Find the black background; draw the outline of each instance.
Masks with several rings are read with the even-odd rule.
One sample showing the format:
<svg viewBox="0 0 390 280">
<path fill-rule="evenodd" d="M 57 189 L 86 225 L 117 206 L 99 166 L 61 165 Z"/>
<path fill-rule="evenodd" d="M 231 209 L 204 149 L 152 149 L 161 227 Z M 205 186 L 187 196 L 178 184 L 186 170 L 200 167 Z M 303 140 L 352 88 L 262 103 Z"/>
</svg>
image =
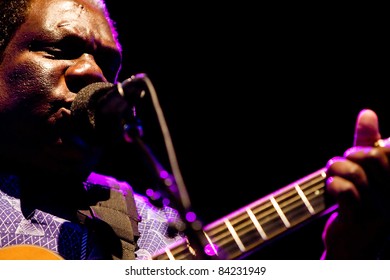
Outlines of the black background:
<svg viewBox="0 0 390 280">
<path fill-rule="evenodd" d="M 390 114 L 386 111 L 388 88 L 388 34 L 384 32 L 384 21 L 378 10 L 360 6 L 297 6 L 283 5 L 271 7 L 222 4 L 213 7 L 196 2 L 175 4 L 163 2 L 157 3 L 142 1 L 126 4 L 122 1 L 107 0 L 107 5 L 117 25 L 124 51 L 124 62 L 120 81 L 138 73 L 146 73 L 154 85 L 171 134 L 181 172 L 191 198 L 193 208 L 206 224 L 295 181 L 325 166 L 328 159 L 341 154 L 352 144 L 355 119 L 360 109 L 371 108 L 377 111 L 384 138 L 390 135 Z M 262 259 L 318 259 L 322 252 L 321 232 L 326 217 L 315 221 L 252 254 L 249 258 Z M 160 137 L 157 119 L 150 117 L 141 120 L 144 128 L 144 139 L 164 165 L 168 166 L 164 143 Z M 153 107 L 146 98 L 139 107 Z"/>
</svg>

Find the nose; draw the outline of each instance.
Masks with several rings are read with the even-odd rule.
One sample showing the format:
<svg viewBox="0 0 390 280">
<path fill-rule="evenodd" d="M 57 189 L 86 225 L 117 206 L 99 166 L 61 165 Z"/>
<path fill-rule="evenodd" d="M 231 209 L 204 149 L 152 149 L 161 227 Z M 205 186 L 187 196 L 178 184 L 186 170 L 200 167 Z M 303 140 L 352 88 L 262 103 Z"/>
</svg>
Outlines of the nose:
<svg viewBox="0 0 390 280">
<path fill-rule="evenodd" d="M 108 82 L 104 75 L 102 69 L 98 65 L 95 60 L 93 56 L 89 54 L 84 54 L 78 58 L 72 65 L 68 67 L 65 73 L 65 79 L 67 86 L 69 90 L 76 93 L 86 86 L 92 83 L 97 82 Z"/>
</svg>

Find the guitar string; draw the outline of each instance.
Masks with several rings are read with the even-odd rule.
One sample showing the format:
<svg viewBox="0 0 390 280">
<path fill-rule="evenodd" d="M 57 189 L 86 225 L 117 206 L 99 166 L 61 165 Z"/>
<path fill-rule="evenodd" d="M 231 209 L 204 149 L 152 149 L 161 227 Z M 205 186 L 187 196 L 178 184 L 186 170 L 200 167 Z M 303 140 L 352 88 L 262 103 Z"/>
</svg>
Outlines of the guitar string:
<svg viewBox="0 0 390 280">
<path fill-rule="evenodd" d="M 324 176 L 321 174 L 317 174 L 299 184 L 299 186 L 305 194 L 309 201 L 313 203 L 313 207 L 318 208 L 317 212 L 313 214 L 308 211 L 310 217 L 321 212 L 325 209 L 324 205 L 317 206 L 313 201 L 321 196 L 318 196 L 324 192 Z M 299 209 L 304 209 L 303 206 L 308 210 L 301 197 L 295 189 L 297 184 L 291 184 L 282 193 L 275 195 L 276 199 L 286 215 Z M 230 257 L 237 257 L 241 253 L 235 245 L 234 239 L 231 235 L 225 224 L 220 224 L 211 228 L 206 232 L 211 236 L 211 240 L 220 247 L 223 247 L 227 244 L 238 252 L 235 253 L 230 253 Z M 280 217 L 270 201 L 268 199 L 263 203 L 259 202 L 250 208 L 263 227 L 268 224 L 273 225 L 276 221 L 280 221 Z M 234 228 L 240 236 L 243 236 L 254 230 L 252 228 L 247 228 L 254 225 L 250 218 L 244 218 L 248 214 L 243 212 L 230 219 L 230 221 L 234 226 Z M 177 248 L 177 253 L 184 254 L 188 251 L 187 245 Z M 258 244 L 265 240 L 259 235 Z M 251 249 L 257 245 L 253 243 L 253 246 L 247 247 Z M 263 201 L 271 195 L 264 197 Z M 294 226 L 300 224 L 294 222 Z M 270 236 L 275 236 L 275 234 Z M 224 253 L 229 253 L 228 251 Z"/>
<path fill-rule="evenodd" d="M 294 184 L 284 192 L 276 197 L 282 208 L 284 213 L 287 214 L 294 212 L 298 209 L 304 209 L 306 208 L 309 218 L 313 216 L 308 210 L 301 197 L 296 191 L 294 191 L 296 184 Z M 265 224 L 274 223 L 275 220 L 281 220 L 276 210 L 271 203 L 267 201 L 267 202 L 259 205 L 255 205 L 252 210 L 258 219 L 260 224 L 265 228 Z M 300 186 L 303 192 L 304 192 L 310 201 L 319 197 L 319 194 L 323 194 L 324 184 L 323 185 L 324 180 L 323 175 L 320 174 L 301 184 Z M 254 230 L 252 228 L 248 229 L 248 226 L 253 225 L 253 223 L 250 219 L 243 216 L 248 215 L 241 213 L 235 217 L 231 221 L 239 236 L 243 236 Z M 218 246 L 222 247 L 227 244 L 233 243 L 234 239 L 226 233 L 229 233 L 228 229 L 224 228 L 223 223 L 218 227 L 213 228 L 213 230 L 218 232 L 211 238 Z M 320 206 L 314 215 L 319 213 L 325 209 L 325 205 Z M 259 234 L 260 239 L 258 243 L 265 241 Z M 314 193 L 314 199 L 309 197 Z M 294 226 L 299 224 L 302 221 L 293 224 Z M 264 207 L 264 204 L 268 204 L 269 206 Z M 261 212 L 259 216 L 255 214 Z M 250 223 L 246 223 L 244 222 L 250 221 Z M 264 219 L 264 222 L 260 221 Z M 256 246 L 254 245 L 250 247 Z M 302 203 L 295 203 L 300 202 Z"/>
<path fill-rule="evenodd" d="M 251 209 L 257 218 L 258 217 L 259 222 L 262 220 L 273 220 L 276 218 L 279 219 L 279 217 L 272 204 L 268 201 L 266 201 L 266 202 L 259 205 L 253 206 Z M 222 224 L 218 227 L 213 227 L 212 230 L 207 231 L 210 235 L 215 236 L 227 230 L 217 230 L 220 228 L 225 226 Z M 239 213 L 242 215 L 238 215 L 230 220 L 234 220 L 238 223 L 245 219 L 245 220 L 249 221 L 251 220 L 243 217 L 246 216 L 242 213 Z M 292 199 L 296 198 L 298 198 L 294 200 L 300 199 L 300 196 L 298 194 L 294 194 Z M 309 187 L 314 186 L 318 183 L 310 185 L 311 186 Z M 287 207 L 283 205 L 284 209 L 285 208 Z M 278 200 L 280 200 L 279 196 L 278 198 L 277 196 Z M 214 232 L 218 232 L 215 235 Z M 242 218 L 240 221 L 240 217 Z M 267 221 L 263 222 L 267 223 Z M 248 223 L 251 224 L 253 223 Z"/>
</svg>

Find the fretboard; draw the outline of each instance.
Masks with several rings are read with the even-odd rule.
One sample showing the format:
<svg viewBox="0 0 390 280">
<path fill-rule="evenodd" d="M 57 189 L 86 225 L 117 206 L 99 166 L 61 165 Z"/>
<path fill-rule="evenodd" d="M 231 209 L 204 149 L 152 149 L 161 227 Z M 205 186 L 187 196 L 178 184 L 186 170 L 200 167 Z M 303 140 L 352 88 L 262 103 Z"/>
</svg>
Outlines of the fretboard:
<svg viewBox="0 0 390 280">
<path fill-rule="evenodd" d="M 254 202 L 245 206 L 230 214 L 204 227 L 203 230 L 206 242 L 204 246 L 205 253 L 213 258 L 226 260 L 231 259 L 237 259 L 251 252 L 258 247 L 280 235 L 320 215 L 334 210 L 336 206 L 334 204 L 329 206 L 325 196 L 325 169 L 321 169 Z M 153 259 L 165 260 L 182 259 L 197 259 L 196 254 L 185 240 L 167 248 L 162 252 L 156 255 Z"/>
</svg>

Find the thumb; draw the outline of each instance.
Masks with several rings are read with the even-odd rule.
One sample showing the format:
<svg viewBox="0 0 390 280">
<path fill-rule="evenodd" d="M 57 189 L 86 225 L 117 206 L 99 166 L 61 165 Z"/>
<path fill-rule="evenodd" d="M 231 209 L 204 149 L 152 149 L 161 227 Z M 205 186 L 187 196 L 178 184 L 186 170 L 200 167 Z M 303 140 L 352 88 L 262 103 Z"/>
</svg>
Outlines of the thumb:
<svg viewBox="0 0 390 280">
<path fill-rule="evenodd" d="M 381 135 L 379 131 L 379 127 L 377 114 L 373 111 L 369 109 L 363 109 L 359 114 L 357 118 L 355 129 L 354 142 L 354 146 L 373 146 L 380 138 L 381 140 Z"/>
</svg>

